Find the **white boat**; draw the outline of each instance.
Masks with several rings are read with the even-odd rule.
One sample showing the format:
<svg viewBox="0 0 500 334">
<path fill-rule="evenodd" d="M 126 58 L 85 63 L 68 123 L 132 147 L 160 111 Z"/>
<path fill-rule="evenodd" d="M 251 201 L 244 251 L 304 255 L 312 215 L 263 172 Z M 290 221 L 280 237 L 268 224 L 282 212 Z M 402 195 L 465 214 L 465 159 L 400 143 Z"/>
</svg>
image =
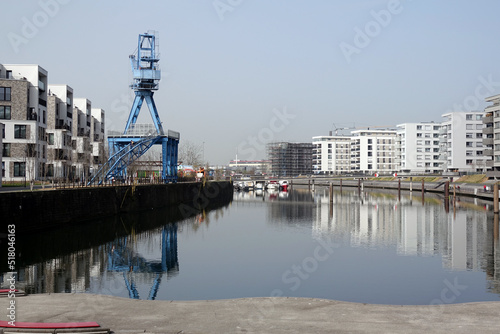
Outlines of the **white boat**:
<svg viewBox="0 0 500 334">
<path fill-rule="evenodd" d="M 266 186 L 266 189 L 277 189 L 275 190 L 279 189 L 279 185 L 278 181 L 272 180 L 270 182 L 269 180 Z"/>
<path fill-rule="evenodd" d="M 264 181 L 256 181 L 255 184 L 255 186 L 254 186 L 256 190 L 260 190 L 264 189 L 265 183 L 264 185 Z"/>
<path fill-rule="evenodd" d="M 289 190 L 288 189 L 288 181 L 286 180 L 280 180 L 279 183 L 279 189 L 285 191 Z"/>
</svg>

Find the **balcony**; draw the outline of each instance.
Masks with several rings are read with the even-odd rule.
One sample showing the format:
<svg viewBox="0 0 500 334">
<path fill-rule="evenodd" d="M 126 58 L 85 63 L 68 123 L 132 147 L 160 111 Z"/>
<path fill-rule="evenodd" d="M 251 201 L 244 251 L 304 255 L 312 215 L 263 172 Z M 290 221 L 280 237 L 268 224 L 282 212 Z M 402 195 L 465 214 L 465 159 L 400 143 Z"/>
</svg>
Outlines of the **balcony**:
<svg viewBox="0 0 500 334">
<path fill-rule="evenodd" d="M 494 132 L 494 128 L 492 127 L 486 127 L 482 129 L 482 133 L 485 134 L 493 134 Z"/>
<path fill-rule="evenodd" d="M 491 115 L 489 116 L 485 116 L 482 118 L 483 122 L 483 124 L 493 123 L 493 116 Z"/>
<path fill-rule="evenodd" d="M 486 156 L 493 156 L 493 149 L 489 148 L 487 148 L 483 150 L 483 155 Z"/>
<path fill-rule="evenodd" d="M 489 160 L 485 161 L 485 163 L 486 167 L 490 167 L 490 168 L 494 166 L 494 161 L 492 160 Z"/>
<path fill-rule="evenodd" d="M 492 138 L 483 138 L 483 145 L 488 146 L 492 146 L 494 143 L 494 139 Z"/>
</svg>

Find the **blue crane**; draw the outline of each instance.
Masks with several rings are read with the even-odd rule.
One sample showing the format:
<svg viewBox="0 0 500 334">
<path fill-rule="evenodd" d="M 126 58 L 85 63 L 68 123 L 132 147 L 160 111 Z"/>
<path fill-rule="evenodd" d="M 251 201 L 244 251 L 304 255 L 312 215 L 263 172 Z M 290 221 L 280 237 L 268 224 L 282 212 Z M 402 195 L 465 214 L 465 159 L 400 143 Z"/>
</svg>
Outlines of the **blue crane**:
<svg viewBox="0 0 500 334">
<path fill-rule="evenodd" d="M 159 68 L 159 60 L 157 39 L 154 33 L 139 34 L 137 52 L 130 56 L 133 78 L 131 86 L 135 94 L 134 101 L 123 134 L 119 135 L 108 136 L 108 141 L 110 158 L 91 179 L 89 184 L 100 183 L 113 178 L 124 179 L 127 175 L 127 167 L 141 156 L 154 145 L 162 145 L 162 168 L 161 177 L 165 183 L 177 181 L 177 168 L 178 146 L 180 138 L 179 132 L 168 130 L 164 131 L 153 97 L 154 91 L 158 90 L 162 72 Z M 136 124 L 142 105 L 145 100 L 153 121 L 154 128 L 142 125 Z"/>
</svg>

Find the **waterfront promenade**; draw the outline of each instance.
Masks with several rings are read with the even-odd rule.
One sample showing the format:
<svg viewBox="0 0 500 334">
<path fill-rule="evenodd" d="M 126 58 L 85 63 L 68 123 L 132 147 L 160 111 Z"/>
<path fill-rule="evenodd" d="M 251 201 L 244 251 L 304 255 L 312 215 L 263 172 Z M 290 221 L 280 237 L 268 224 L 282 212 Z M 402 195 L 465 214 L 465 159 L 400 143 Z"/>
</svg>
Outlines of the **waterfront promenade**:
<svg viewBox="0 0 500 334">
<path fill-rule="evenodd" d="M 128 333 L 316 333 L 500 333 L 500 302 L 486 302 L 429 306 L 376 305 L 304 298 L 255 298 L 203 301 L 149 301 L 88 294 L 42 294 L 16 298 L 16 307 L 17 321 L 50 322 L 97 321 L 103 328 L 110 328 L 115 334 Z M 6 310 L 9 299 L 5 298 L 0 301 L 1 308 Z"/>
</svg>

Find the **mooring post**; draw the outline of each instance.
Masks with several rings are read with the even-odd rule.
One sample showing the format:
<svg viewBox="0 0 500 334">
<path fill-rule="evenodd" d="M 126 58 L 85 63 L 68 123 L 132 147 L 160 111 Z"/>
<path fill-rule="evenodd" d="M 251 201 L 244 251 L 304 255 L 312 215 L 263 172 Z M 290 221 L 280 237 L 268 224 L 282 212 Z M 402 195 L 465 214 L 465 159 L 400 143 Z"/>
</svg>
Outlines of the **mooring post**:
<svg viewBox="0 0 500 334">
<path fill-rule="evenodd" d="M 424 179 L 422 179 L 421 191 L 422 195 L 422 203 L 424 200 L 425 184 L 425 183 Z"/>
<path fill-rule="evenodd" d="M 499 239 L 499 228 L 500 230 L 499 221 L 499 215 L 498 213 L 494 213 L 494 241 L 498 241 Z"/>
<path fill-rule="evenodd" d="M 456 185 L 453 185 L 453 204 L 455 207 L 456 197 Z"/>
<path fill-rule="evenodd" d="M 398 179 L 398 199 L 400 202 L 401 198 L 401 179 Z"/>
<path fill-rule="evenodd" d="M 342 193 L 342 179 L 340 179 L 340 193 Z"/>
<path fill-rule="evenodd" d="M 360 194 L 361 190 L 361 178 L 358 178 L 358 194 Z"/>
<path fill-rule="evenodd" d="M 311 179 L 308 179 L 308 187 L 310 191 L 311 189 Z"/>
<path fill-rule="evenodd" d="M 499 213 L 499 189 L 498 184 L 494 184 L 493 189 L 494 194 L 493 199 L 494 197 L 494 213 L 497 214 Z"/>
<path fill-rule="evenodd" d="M 331 205 L 333 202 L 333 182 L 330 182 L 329 187 L 329 201 Z"/>
<path fill-rule="evenodd" d="M 449 181 L 446 181 L 444 187 L 445 187 L 444 192 L 444 200 L 445 210 L 447 214 L 449 211 Z"/>
</svg>

